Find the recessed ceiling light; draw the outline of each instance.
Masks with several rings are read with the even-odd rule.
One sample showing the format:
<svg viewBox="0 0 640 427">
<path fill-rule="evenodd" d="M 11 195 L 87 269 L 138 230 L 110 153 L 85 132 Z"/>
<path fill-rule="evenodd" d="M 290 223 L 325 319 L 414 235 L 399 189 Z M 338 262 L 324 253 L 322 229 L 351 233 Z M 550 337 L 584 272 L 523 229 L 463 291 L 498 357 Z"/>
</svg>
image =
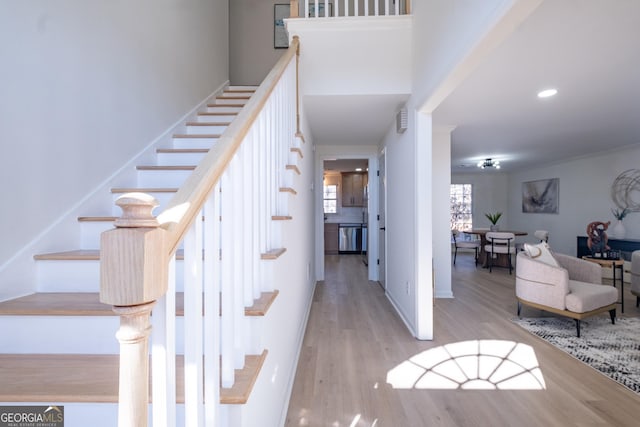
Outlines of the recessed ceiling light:
<svg viewBox="0 0 640 427">
<path fill-rule="evenodd" d="M 557 89 L 552 88 L 550 89 L 543 90 L 539 92 L 538 92 L 537 96 L 540 98 L 547 98 L 556 95 L 558 91 L 557 90 Z"/>
</svg>

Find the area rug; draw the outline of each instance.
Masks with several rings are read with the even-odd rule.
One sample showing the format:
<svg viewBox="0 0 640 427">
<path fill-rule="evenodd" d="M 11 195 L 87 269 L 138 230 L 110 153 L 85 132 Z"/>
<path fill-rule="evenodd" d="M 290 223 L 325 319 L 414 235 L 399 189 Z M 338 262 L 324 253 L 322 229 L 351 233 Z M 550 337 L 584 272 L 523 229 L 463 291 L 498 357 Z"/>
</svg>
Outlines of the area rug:
<svg viewBox="0 0 640 427">
<path fill-rule="evenodd" d="M 575 320 L 567 318 L 531 318 L 513 319 L 514 323 L 552 344 L 635 392 L 640 394 L 640 318 L 618 318 L 613 326 L 609 316 L 584 320 L 581 323 L 581 338 L 576 337 Z"/>
</svg>

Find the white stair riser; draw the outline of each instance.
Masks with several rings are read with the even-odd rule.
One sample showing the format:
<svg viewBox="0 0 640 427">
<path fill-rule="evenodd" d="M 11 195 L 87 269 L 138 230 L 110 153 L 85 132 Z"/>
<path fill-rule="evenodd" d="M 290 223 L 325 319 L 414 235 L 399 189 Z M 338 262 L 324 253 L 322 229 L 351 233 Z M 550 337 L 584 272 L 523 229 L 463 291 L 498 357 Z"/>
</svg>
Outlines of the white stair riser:
<svg viewBox="0 0 640 427">
<path fill-rule="evenodd" d="M 233 106 L 216 104 L 218 105 L 211 107 L 207 107 L 207 111 L 210 112 L 238 112 L 243 108 L 240 106 Z"/>
<path fill-rule="evenodd" d="M 226 97 L 222 99 L 221 98 L 217 98 L 214 103 L 218 105 L 235 105 L 242 106 L 248 102 L 248 100 L 246 99 L 231 99 L 228 97 Z"/>
<path fill-rule="evenodd" d="M 228 126 L 226 125 L 214 125 L 196 126 L 190 125 L 192 126 L 187 126 L 187 134 L 192 135 L 206 135 L 221 134 L 225 131 Z"/>
<path fill-rule="evenodd" d="M 165 166 L 172 165 L 196 165 L 200 163 L 207 153 L 157 153 L 157 164 Z"/>
<path fill-rule="evenodd" d="M 173 138 L 173 148 L 182 149 L 186 148 L 209 149 L 217 142 L 218 138 Z"/>
<path fill-rule="evenodd" d="M 100 248 L 100 237 L 102 232 L 114 229 L 114 223 L 105 221 L 93 221 L 89 222 L 81 222 L 81 249 L 96 249 Z M 154 213 L 162 212 L 161 208 L 165 205 L 161 205 Z M 183 249 L 183 245 L 181 242 L 179 249 Z M 114 212 L 114 215 L 119 215 L 120 213 Z M 120 209 L 116 206 L 117 210 Z"/>
<path fill-rule="evenodd" d="M 3 353 L 26 354 L 119 354 L 119 343 L 114 336 L 119 326 L 119 317 L 115 316 L 0 316 L 0 328 L 3 332 L 0 336 L 0 347 Z"/>
<path fill-rule="evenodd" d="M 36 263 L 37 278 L 38 276 L 37 292 L 99 292 L 100 288 L 100 270 L 99 261 L 87 260 L 66 260 L 62 261 L 56 260 L 41 260 Z M 176 263 L 176 287 L 178 291 L 182 290 L 183 276 L 183 262 L 179 259 Z"/>
<path fill-rule="evenodd" d="M 213 116 L 207 115 L 201 115 L 197 116 L 197 121 L 203 123 L 210 123 L 227 122 L 231 122 L 235 119 L 237 115 L 234 115 L 231 114 L 227 115 L 217 115 Z"/>
<path fill-rule="evenodd" d="M 148 194 L 154 197 L 159 203 L 158 207 L 154 208 L 153 212 L 154 216 L 160 214 L 166 205 L 167 206 L 168 202 L 175 196 L 176 192 L 150 192 Z M 113 215 L 118 217 L 122 215 L 122 209 L 118 206 L 115 203 L 118 197 L 122 196 L 125 193 L 113 193 L 112 214 Z M 167 187 L 170 188 L 179 188 L 177 187 Z"/>
<path fill-rule="evenodd" d="M 96 249 L 100 247 L 100 234 L 103 232 L 114 228 L 114 221 L 87 221 L 80 223 L 81 233 L 81 249 Z"/>
<path fill-rule="evenodd" d="M 157 187 L 178 188 L 183 184 L 186 179 L 192 172 L 191 170 L 139 170 L 137 173 L 137 185 L 140 187 Z"/>
</svg>

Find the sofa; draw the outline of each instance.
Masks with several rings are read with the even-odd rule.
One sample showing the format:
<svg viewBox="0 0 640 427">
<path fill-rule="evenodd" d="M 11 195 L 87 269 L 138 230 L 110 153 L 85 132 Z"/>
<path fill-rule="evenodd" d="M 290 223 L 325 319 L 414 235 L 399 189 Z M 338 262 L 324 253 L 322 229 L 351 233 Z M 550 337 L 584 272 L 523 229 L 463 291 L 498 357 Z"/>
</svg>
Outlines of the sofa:
<svg viewBox="0 0 640 427">
<path fill-rule="evenodd" d="M 571 256 L 551 252 L 545 242 L 538 245 L 532 245 L 517 255 L 516 270 L 516 296 L 518 303 L 517 315 L 521 316 L 522 304 L 576 320 L 577 337 L 580 337 L 580 328 L 582 319 L 608 311 L 613 325 L 615 323 L 618 292 L 614 286 L 602 285 L 602 274 L 601 267 L 597 264 Z M 534 251 L 542 249 L 543 253 L 546 247 L 547 252 L 540 256 Z"/>
</svg>

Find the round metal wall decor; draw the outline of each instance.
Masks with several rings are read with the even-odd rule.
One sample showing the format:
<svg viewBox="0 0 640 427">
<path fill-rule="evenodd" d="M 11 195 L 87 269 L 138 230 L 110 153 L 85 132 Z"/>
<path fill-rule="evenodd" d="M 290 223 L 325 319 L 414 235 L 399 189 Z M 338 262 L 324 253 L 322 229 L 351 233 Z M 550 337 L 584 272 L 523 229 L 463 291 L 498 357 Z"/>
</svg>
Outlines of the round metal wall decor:
<svg viewBox="0 0 640 427">
<path fill-rule="evenodd" d="M 640 169 L 630 169 L 620 174 L 613 182 L 611 190 L 611 198 L 618 208 L 622 209 L 626 208 L 631 211 L 640 212 Z"/>
</svg>

